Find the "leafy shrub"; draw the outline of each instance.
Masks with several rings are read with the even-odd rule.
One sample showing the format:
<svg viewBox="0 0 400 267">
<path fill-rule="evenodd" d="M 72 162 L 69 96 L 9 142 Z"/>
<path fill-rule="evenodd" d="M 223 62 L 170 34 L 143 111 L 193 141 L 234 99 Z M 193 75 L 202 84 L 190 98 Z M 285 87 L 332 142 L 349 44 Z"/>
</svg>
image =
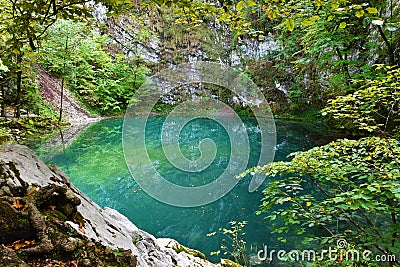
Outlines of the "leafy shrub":
<svg viewBox="0 0 400 267">
<path fill-rule="evenodd" d="M 238 263 L 235 265 L 241 266 L 241 265 L 245 266 L 249 266 L 249 261 L 248 257 L 246 253 L 246 242 L 244 238 L 245 234 L 244 228 L 248 221 L 230 221 L 230 229 L 224 228 L 220 228 L 219 233 L 226 237 L 222 241 L 222 243 L 219 250 L 211 253 L 211 255 L 218 255 L 222 252 L 224 256 L 228 256 L 235 261 L 231 263 L 233 264 Z M 216 231 L 211 233 L 207 234 L 207 236 L 212 236 L 218 233 Z"/>
<path fill-rule="evenodd" d="M 64 77 L 67 86 L 92 112 L 110 115 L 123 113 L 135 91 L 144 81 L 145 75 L 148 71 L 145 67 L 136 65 L 135 61 L 119 54 L 112 54 L 107 51 L 106 47 L 110 40 L 107 35 L 101 35 L 93 31 L 90 31 L 86 25 L 64 20 L 58 20 L 49 30 L 48 40 L 44 43 L 40 59 L 42 65 L 61 77 Z"/>
<path fill-rule="evenodd" d="M 274 162 L 268 165 L 248 170 L 245 174 L 251 172 L 264 174 L 271 178 L 264 192 L 264 197 L 258 214 L 264 213 L 276 226 L 274 233 L 295 233 L 308 236 L 304 240 L 307 244 L 322 245 L 333 243 L 338 239 L 344 238 L 350 246 L 356 249 L 368 249 L 378 254 L 393 255 L 400 252 L 400 225 L 399 220 L 400 200 L 400 142 L 394 139 L 374 137 L 368 137 L 357 141 L 344 139 L 336 141 L 321 147 L 316 147 L 308 151 L 292 153 L 289 157 L 293 157 L 290 162 Z M 289 242 L 291 237 L 279 237 L 284 242 Z"/>
<path fill-rule="evenodd" d="M 362 85 L 359 90 L 347 95 L 338 97 L 329 101 L 326 107 L 323 111 L 322 115 L 329 115 L 336 125 L 351 130 L 360 130 L 366 132 L 384 133 L 398 131 L 396 128 L 400 119 L 400 69 L 388 66 L 380 65 L 376 66 L 377 71 L 383 71 L 383 74 L 377 75 L 374 79 L 358 80 L 356 82 Z"/>
</svg>

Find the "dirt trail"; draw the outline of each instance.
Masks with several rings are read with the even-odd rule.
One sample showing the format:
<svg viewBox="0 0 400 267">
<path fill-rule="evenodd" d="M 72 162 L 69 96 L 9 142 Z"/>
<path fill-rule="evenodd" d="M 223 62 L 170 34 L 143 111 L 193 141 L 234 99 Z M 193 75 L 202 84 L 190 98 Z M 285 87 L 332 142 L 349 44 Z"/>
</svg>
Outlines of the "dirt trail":
<svg viewBox="0 0 400 267">
<path fill-rule="evenodd" d="M 68 89 L 64 88 L 63 103 L 63 110 L 62 115 L 67 121 L 73 125 L 78 125 L 85 124 L 96 121 L 102 119 L 91 115 L 87 112 L 79 105 L 78 101 L 74 99 L 72 93 Z M 41 67 L 40 66 L 36 66 L 39 72 L 36 78 L 37 82 L 39 82 L 41 87 L 41 94 L 43 98 L 53 105 L 58 112 L 60 108 L 61 85 L 60 81 L 55 78 L 48 72 Z"/>
</svg>

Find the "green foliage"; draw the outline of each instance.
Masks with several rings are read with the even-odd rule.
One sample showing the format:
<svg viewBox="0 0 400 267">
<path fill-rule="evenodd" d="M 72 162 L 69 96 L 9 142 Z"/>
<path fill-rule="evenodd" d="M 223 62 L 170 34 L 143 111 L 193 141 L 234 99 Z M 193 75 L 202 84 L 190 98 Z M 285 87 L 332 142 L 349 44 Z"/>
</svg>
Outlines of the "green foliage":
<svg viewBox="0 0 400 267">
<path fill-rule="evenodd" d="M 311 26 L 319 20 L 331 21 L 340 16 L 340 19 L 335 22 L 337 28 L 344 29 L 348 24 L 343 16 L 350 18 L 373 17 L 377 15 L 378 11 L 373 0 L 371 5 L 371 1 L 367 2 L 347 0 L 337 1 L 339 0 L 317 1 L 299 1 L 295 2 L 289 1 L 284 1 L 267 0 L 263 1 L 264 9 L 270 19 L 281 18 L 286 27 L 289 31 L 293 31 L 295 27 L 299 24 L 306 27 Z"/>
<path fill-rule="evenodd" d="M 213 20 L 230 30 L 234 40 L 239 35 L 246 37 L 255 37 L 262 41 L 267 32 L 271 32 L 281 41 L 282 50 L 274 67 L 278 72 L 285 72 L 288 77 L 287 69 L 291 69 L 295 75 L 295 90 L 289 90 L 291 104 L 290 109 L 295 112 L 302 111 L 308 108 L 321 108 L 329 98 L 354 90 L 351 79 L 366 79 L 373 73 L 368 66 L 370 62 L 395 64 L 399 59 L 395 51 L 399 49 L 399 19 L 399 5 L 390 1 L 363 1 L 347 0 L 339 1 L 335 0 L 321 1 L 278 1 L 272 0 L 250 1 L 242 1 L 221 1 L 217 4 L 202 1 L 178 4 L 174 1 L 163 1 L 177 4 L 178 23 L 194 27 Z"/>
<path fill-rule="evenodd" d="M 10 53 L 14 55 L 19 55 L 24 45 L 28 45 L 32 50 L 36 50 L 47 29 L 58 19 L 70 19 L 81 20 L 92 17 L 92 6 L 88 4 L 87 0 L 74 1 L 70 0 L 62 1 L 47 1 L 43 0 L 33 1 L 24 0 L 18 1 L 14 1 L 0 0 L 0 30 L 3 35 L 1 41 L 1 51 L 5 47 L 9 47 L 9 51 L 2 51 L 2 53 Z M 129 1 L 110 0 L 100 1 L 94 1 L 94 3 L 104 3 L 111 11 L 121 11 L 125 8 L 129 7 Z"/>
<path fill-rule="evenodd" d="M 220 250 L 211 253 L 211 255 L 218 255 L 222 252 L 224 256 L 228 256 L 232 258 L 234 262 L 244 266 L 249 266 L 249 261 L 248 257 L 246 253 L 246 242 L 244 238 L 245 234 L 244 228 L 248 222 L 244 221 L 240 222 L 235 221 L 231 221 L 230 224 L 231 225 L 230 229 L 222 228 L 219 229 L 219 231 L 225 238 L 221 241 L 223 242 L 221 245 Z M 213 236 L 218 232 L 214 232 L 207 235 L 208 236 Z"/>
<path fill-rule="evenodd" d="M 8 70 L 7 66 L 3 65 L 3 63 L 1 59 L 0 58 L 0 79 L 2 76 L 1 75 L 3 72 L 7 72 Z"/>
<path fill-rule="evenodd" d="M 7 127 L 1 127 L 0 130 L 0 144 L 4 144 L 9 142 L 13 140 L 13 135 L 11 129 Z"/>
<path fill-rule="evenodd" d="M 324 110 L 323 115 L 330 115 L 337 126 L 345 128 L 354 132 L 358 130 L 378 133 L 399 132 L 398 124 L 400 120 L 400 69 L 382 65 L 376 66 L 377 74 L 374 78 L 362 80 L 356 80 L 356 84 L 360 84 L 360 89 L 350 94 L 331 99 Z"/>
<path fill-rule="evenodd" d="M 111 40 L 106 36 L 102 36 L 90 30 L 83 24 L 78 24 L 71 21 L 60 20 L 54 25 L 49 30 L 48 40 L 44 42 L 40 56 L 40 60 L 45 67 L 55 73 L 64 77 L 67 87 L 72 90 L 83 103 L 93 111 L 97 113 L 110 115 L 123 113 L 127 105 L 135 91 L 144 81 L 147 70 L 145 67 L 137 66 L 135 62 L 123 55 L 118 55 L 111 56 L 106 49 L 106 45 Z"/>
<path fill-rule="evenodd" d="M 38 82 L 36 82 L 36 71 L 32 65 L 25 64 L 23 73 L 26 73 L 23 76 L 21 85 L 22 89 L 21 104 L 21 108 L 25 109 L 29 115 L 32 113 L 43 117 L 53 119 L 56 117 L 56 113 L 53 107 L 42 98 L 40 90 L 40 86 Z"/>
<path fill-rule="evenodd" d="M 152 110 L 155 114 L 158 114 L 167 115 L 174 109 L 175 105 L 164 103 L 159 99 L 154 106 Z"/>
<path fill-rule="evenodd" d="M 313 124 L 317 127 L 318 124 L 327 127 L 327 125 L 322 122 L 322 118 L 321 113 L 319 109 L 308 109 L 301 113 L 293 113 L 289 114 L 277 115 L 275 113 L 274 117 L 275 119 L 290 120 L 297 121 L 306 122 L 319 123 L 317 124 Z"/>
<path fill-rule="evenodd" d="M 304 23 L 297 24 L 293 31 L 289 31 L 284 25 L 277 26 L 277 35 L 282 44 L 283 49 L 280 55 L 283 60 L 278 64 L 278 68 L 293 70 L 296 76 L 295 89 L 288 92 L 292 102 L 291 107 L 294 111 L 303 110 L 311 106 L 321 108 L 329 98 L 345 94 L 355 89 L 352 79 L 367 79 L 374 74 L 368 62 L 380 63 L 389 62 L 393 59 L 392 55 L 396 46 L 395 39 L 389 30 L 391 23 L 399 19 L 398 15 L 389 16 L 384 12 L 381 18 L 374 17 L 367 10 L 363 16 L 354 15 L 367 7 L 370 11 L 371 5 L 383 10 L 388 8 L 388 3 L 370 2 L 369 4 L 356 1 L 342 1 L 336 4 L 329 1 L 319 8 L 317 3 L 299 1 L 298 6 L 310 4 L 309 8 L 301 8 L 292 10 L 288 16 L 292 16 L 295 21 Z M 385 23 L 385 29 L 377 28 L 376 21 L 381 21 Z M 284 8 L 290 9 L 290 5 Z"/>
<path fill-rule="evenodd" d="M 4 80 L 0 81 L 2 85 L 4 92 L 4 100 L 1 95 L 0 98 L 2 105 L 12 106 L 16 106 L 18 102 L 18 97 L 20 102 L 20 108 L 25 110 L 29 114 L 34 114 L 39 115 L 45 117 L 54 118 L 56 115 L 54 110 L 52 106 L 43 100 L 40 91 L 40 86 L 36 80 L 36 71 L 34 66 L 32 63 L 31 58 L 25 57 L 23 63 L 24 63 L 21 67 L 22 72 L 20 90 L 21 93 L 19 97 L 18 93 L 15 89 L 14 91 L 15 81 L 8 76 L 4 76 Z"/>
<path fill-rule="evenodd" d="M 36 52 L 40 46 L 48 28 L 52 25 L 59 19 L 66 19 L 83 20 L 92 17 L 93 7 L 87 0 L 75 1 L 68 0 L 64 1 L 50 1 L 44 0 L 32 1 L 26 0 L 16 1 L 0 0 L 0 30 L 1 34 L 0 41 L 0 53 L 2 65 L 6 66 L 9 71 L 6 77 L 0 77 L 2 79 L 1 84 L 12 80 L 14 85 L 11 89 L 15 92 L 15 97 L 16 117 L 20 116 L 21 103 L 23 102 L 22 81 L 22 76 L 25 68 L 26 59 Z M 92 4 L 102 3 L 108 7 L 111 12 L 116 13 L 121 11 L 130 5 L 129 1 L 110 0 L 100 1 L 91 1 Z M 3 71 L 6 68 L 2 67 Z"/>
<path fill-rule="evenodd" d="M 369 249 L 375 253 L 391 255 L 400 252 L 400 227 L 398 213 L 400 206 L 400 142 L 394 139 L 369 137 L 356 141 L 344 139 L 335 141 L 321 147 L 316 147 L 308 151 L 291 153 L 291 162 L 274 162 L 268 165 L 251 169 L 244 173 L 262 173 L 271 178 L 265 190 L 263 201 L 258 214 L 265 213 L 267 218 L 276 223 L 275 233 L 296 233 L 300 235 L 306 235 L 308 244 L 317 242 L 321 245 L 333 243 L 339 238 L 345 238 L 349 245 L 358 249 Z M 287 242 L 294 241 L 289 238 L 280 237 L 282 241 Z"/>
<path fill-rule="evenodd" d="M 11 142 L 23 142 L 29 139 L 33 139 L 38 138 L 43 139 L 47 135 L 51 134 L 60 126 L 56 118 L 39 116 L 35 117 L 25 117 L 17 119 L 15 118 L 10 119 L 0 118 L 0 144 Z"/>
<path fill-rule="evenodd" d="M 235 104 L 234 106 L 233 104 L 233 109 L 237 115 L 238 114 L 240 116 L 253 116 L 254 118 L 254 114 L 250 106 L 246 105 Z"/>
<path fill-rule="evenodd" d="M 228 259 L 221 259 L 221 261 L 219 265 L 222 267 L 241 267 L 243 266 L 235 262 Z"/>
<path fill-rule="evenodd" d="M 172 248 L 177 253 L 184 252 L 190 255 L 192 255 L 201 259 L 206 260 L 207 260 L 206 256 L 202 252 L 186 247 L 182 245 L 178 245 L 178 244 Z"/>
</svg>

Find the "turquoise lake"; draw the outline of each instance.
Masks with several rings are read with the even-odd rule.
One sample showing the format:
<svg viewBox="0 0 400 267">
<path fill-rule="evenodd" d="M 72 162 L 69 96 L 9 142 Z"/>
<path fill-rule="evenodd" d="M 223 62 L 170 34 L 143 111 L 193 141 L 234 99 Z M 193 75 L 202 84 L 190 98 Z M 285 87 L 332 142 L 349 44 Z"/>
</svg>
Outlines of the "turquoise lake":
<svg viewBox="0 0 400 267">
<path fill-rule="evenodd" d="M 256 191 L 252 193 L 247 192 L 251 177 L 245 177 L 224 197 L 212 203 L 200 207 L 186 208 L 171 206 L 160 202 L 147 195 L 138 185 L 132 177 L 126 165 L 122 145 L 122 129 L 123 119 L 109 119 L 94 123 L 85 129 L 65 148 L 50 149 L 41 143 L 33 148 L 46 163 L 55 163 L 67 174 L 78 188 L 102 207 L 108 206 L 117 210 L 129 218 L 135 225 L 157 237 L 168 237 L 176 239 L 182 244 L 204 252 L 211 261 L 218 261 L 218 257 L 210 256 L 210 252 L 219 250 L 224 235 L 207 236 L 207 234 L 216 231 L 222 227 L 229 228 L 229 221 L 248 221 L 245 238 L 250 252 L 254 254 L 266 244 L 271 248 L 289 248 L 290 244 L 283 244 L 276 240 L 277 236 L 271 235 L 272 225 L 262 217 L 254 214 L 261 203 L 262 191 L 266 186 L 266 182 Z M 217 146 L 217 153 L 214 161 L 209 168 L 200 174 L 192 173 L 183 173 L 172 166 L 163 154 L 160 135 L 165 116 L 149 117 L 146 130 L 150 133 L 146 138 L 146 145 L 150 158 L 158 171 L 169 178 L 171 182 L 188 186 L 208 183 L 221 173 L 228 164 L 231 146 L 226 131 L 214 121 L 205 119 L 195 119 L 182 129 L 179 140 L 182 145 L 182 153 L 189 158 L 199 157 L 198 142 L 205 138 L 211 138 Z M 276 121 L 277 139 L 275 153 L 275 161 L 286 160 L 289 153 L 300 150 L 305 150 L 317 145 L 323 145 L 331 140 L 327 130 L 312 124 L 283 121 Z M 257 166 L 260 150 L 261 135 L 255 119 L 250 117 L 241 117 L 247 129 L 251 150 L 248 167 Z"/>
</svg>

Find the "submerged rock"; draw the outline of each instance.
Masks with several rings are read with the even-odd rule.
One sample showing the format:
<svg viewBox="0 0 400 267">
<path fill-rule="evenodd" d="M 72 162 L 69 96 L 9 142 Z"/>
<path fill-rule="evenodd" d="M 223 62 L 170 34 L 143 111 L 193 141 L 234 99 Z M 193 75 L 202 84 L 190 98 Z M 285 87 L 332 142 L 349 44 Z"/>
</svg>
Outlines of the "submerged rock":
<svg viewBox="0 0 400 267">
<path fill-rule="evenodd" d="M 65 174 L 56 166 L 47 166 L 27 147 L 19 145 L 6 145 L 0 147 L 0 235 L 1 251 L 0 266 L 50 266 L 54 265 L 71 266 L 152 266 L 158 267 L 169 266 L 186 266 L 191 267 L 210 266 L 217 266 L 207 261 L 202 253 L 182 246 L 176 240 L 155 237 L 139 229 L 123 215 L 117 211 L 110 208 L 101 208 L 76 188 Z"/>
</svg>

